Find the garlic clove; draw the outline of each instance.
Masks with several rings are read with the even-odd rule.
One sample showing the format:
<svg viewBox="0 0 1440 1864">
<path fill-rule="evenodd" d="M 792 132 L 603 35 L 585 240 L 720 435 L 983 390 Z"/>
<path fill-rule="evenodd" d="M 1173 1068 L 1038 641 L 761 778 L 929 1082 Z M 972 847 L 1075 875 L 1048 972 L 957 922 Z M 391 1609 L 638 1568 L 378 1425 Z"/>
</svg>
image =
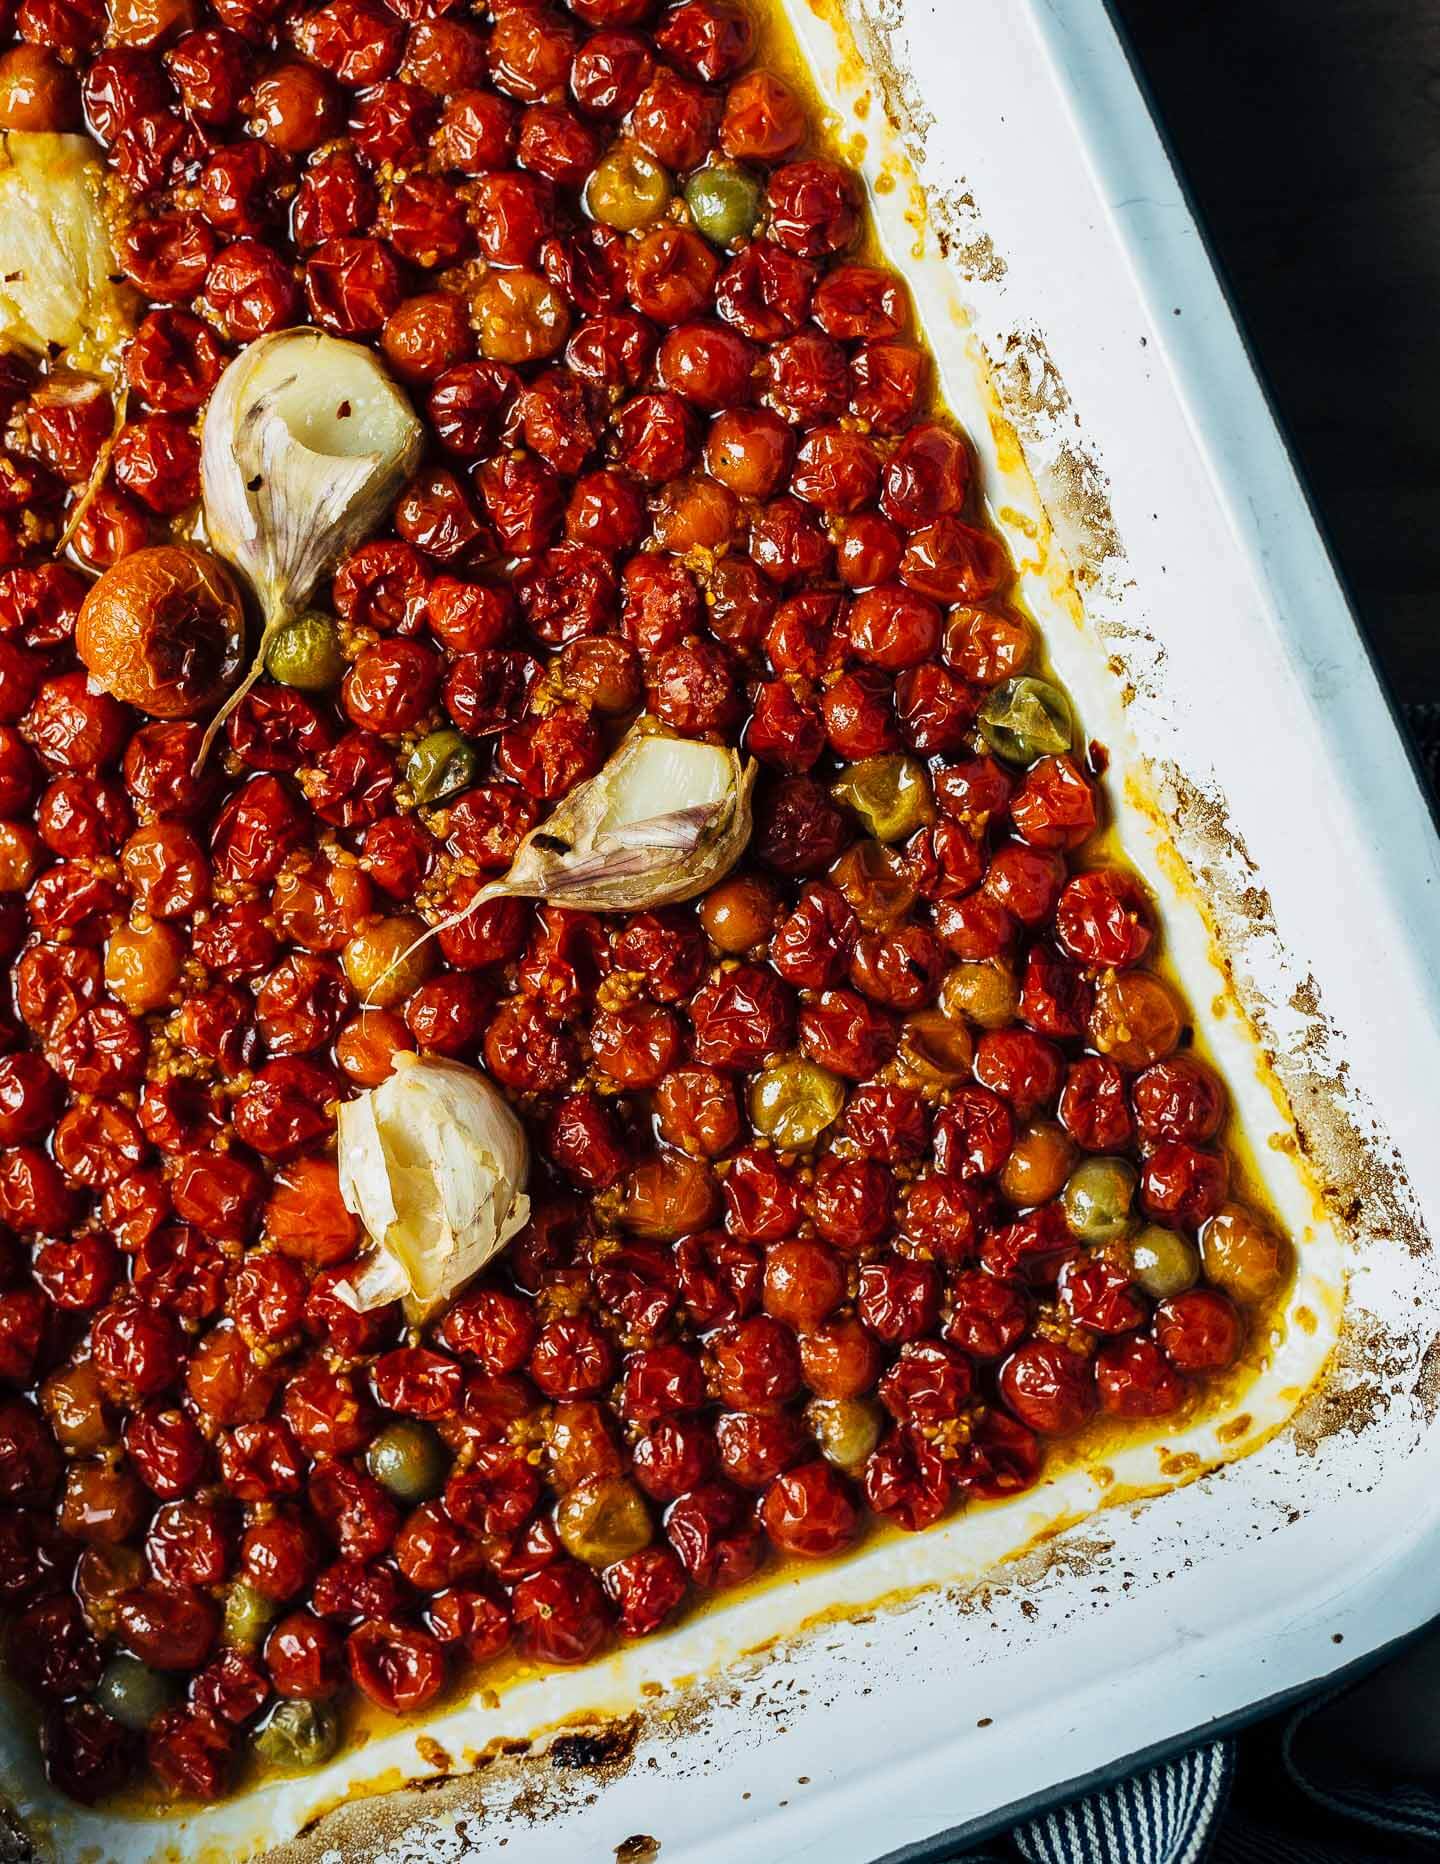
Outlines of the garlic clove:
<svg viewBox="0 0 1440 1864">
<path fill-rule="evenodd" d="M 376 1089 L 364 1093 L 339 1108 L 339 1171 L 342 1200 L 348 1210 L 359 1217 L 368 1235 L 383 1237 L 399 1217 L 392 1190 L 390 1173 L 376 1113 Z"/>
<path fill-rule="evenodd" d="M 307 327 L 265 335 L 230 362 L 211 396 L 202 434 L 202 479 L 206 528 L 211 544 L 249 578 L 268 620 L 275 611 L 299 612 L 326 570 L 379 523 L 397 489 L 418 461 L 423 431 L 408 401 L 370 350 Z"/>
<path fill-rule="evenodd" d="M 638 720 L 599 773 L 574 787 L 550 815 L 524 838 L 505 876 L 478 890 L 456 914 L 434 926 L 399 955 L 371 988 L 365 1007 L 375 1005 L 380 984 L 422 943 L 459 924 L 488 900 L 505 896 L 551 900 L 566 908 L 599 912 L 633 912 L 684 901 L 709 889 L 740 860 L 752 830 L 750 798 L 758 768 L 731 748 L 673 735 L 647 716 Z"/>
<path fill-rule="evenodd" d="M 401 1298 L 411 1319 L 420 1322 L 445 1305 L 528 1221 L 528 1147 L 523 1127 L 500 1092 L 481 1071 L 453 1061 L 402 1056 L 386 1082 L 340 1107 L 338 1164 L 342 1199 L 364 1226 L 372 1246 L 339 1291 L 361 1311 Z"/>
<path fill-rule="evenodd" d="M 750 798 L 756 774 L 754 760 L 743 762 L 732 748 L 670 734 L 647 717 L 637 722 L 600 772 L 575 787 L 540 825 L 525 837 L 507 874 L 478 893 L 474 902 L 507 895 L 548 899 L 567 907 L 597 911 L 632 912 L 687 900 L 712 887 L 741 857 L 751 832 Z"/>
<path fill-rule="evenodd" d="M 251 670 L 207 731 L 202 759 L 223 720 L 259 677 L 272 636 L 302 609 L 319 581 L 341 557 L 377 527 L 420 456 L 423 431 L 405 395 L 370 350 L 311 328 L 296 328 L 264 336 L 231 361 L 212 394 L 203 424 L 201 469 L 205 528 L 210 545 L 246 576 L 259 600 L 265 626 Z"/>
<path fill-rule="evenodd" d="M 51 358 L 63 351 L 67 364 L 82 370 L 113 372 L 138 310 L 139 298 L 118 271 L 105 210 L 105 171 L 99 148 L 85 135 L 11 130 L 0 136 L 0 343 Z"/>
</svg>

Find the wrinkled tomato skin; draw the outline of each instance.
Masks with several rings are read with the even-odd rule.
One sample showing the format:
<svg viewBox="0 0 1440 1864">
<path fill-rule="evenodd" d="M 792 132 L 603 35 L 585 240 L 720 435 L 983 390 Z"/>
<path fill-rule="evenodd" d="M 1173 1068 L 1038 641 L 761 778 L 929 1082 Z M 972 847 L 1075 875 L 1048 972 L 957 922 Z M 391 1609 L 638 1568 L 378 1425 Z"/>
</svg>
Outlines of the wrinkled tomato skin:
<svg viewBox="0 0 1440 1864">
<path fill-rule="evenodd" d="M 1103 1260 L 1076 1258 L 1062 1264 L 1057 1277 L 1057 1287 L 1062 1311 L 1079 1327 L 1104 1335 L 1127 1333 L 1143 1325 L 1148 1316 L 1146 1305 L 1132 1285 L 1129 1276 L 1118 1266 Z"/>
<path fill-rule="evenodd" d="M 846 1481 L 826 1462 L 811 1461 L 778 1477 L 766 1492 L 761 1508 L 761 1519 L 768 1536 L 780 1552 L 807 1560 L 833 1556 L 855 1541 L 859 1528 L 859 1512 Z"/>
<path fill-rule="evenodd" d="M 594 1575 L 575 1561 L 562 1560 L 519 1582 L 512 1592 L 516 1637 L 521 1650 L 541 1661 L 564 1665 L 586 1663 L 604 1647 L 612 1631 L 611 1607 Z"/>
<path fill-rule="evenodd" d="M 1058 1103 L 1058 1116 L 1068 1135 L 1087 1152 L 1114 1153 L 1126 1150 L 1134 1135 L 1134 1121 L 1128 1100 L 1126 1079 L 1117 1064 L 1103 1056 L 1084 1056 L 1070 1067 Z"/>
<path fill-rule="evenodd" d="M 1017 1348 L 1001 1366 L 998 1380 L 1001 1396 L 1020 1421 L 1043 1435 L 1070 1435 L 1083 1426 L 1098 1407 L 1093 1366 L 1081 1355 L 1055 1343 L 1039 1339 Z"/>
<path fill-rule="evenodd" d="M 960 1473 L 960 1485 L 966 1494 L 977 1499 L 1002 1499 L 1033 1486 L 1039 1478 L 1042 1462 L 1042 1449 L 1036 1435 L 999 1409 L 990 1409 L 981 1418 Z"/>
<path fill-rule="evenodd" d="M 1183 1140 L 1162 1140 L 1147 1157 L 1141 1174 L 1140 1195 L 1145 1212 L 1156 1220 L 1197 1228 L 1216 1212 L 1225 1200 L 1230 1182 L 1227 1155 L 1198 1147 Z"/>
<path fill-rule="evenodd" d="M 1105 1342 L 1096 1357 L 1096 1379 L 1099 1408 L 1105 1415 L 1128 1419 L 1142 1419 L 1171 1415 L 1185 1403 L 1188 1387 L 1153 1339 L 1135 1336 Z"/>
<path fill-rule="evenodd" d="M 1022 1338 L 1030 1320 L 1029 1304 L 1023 1290 L 978 1268 L 962 1272 L 951 1285 L 951 1310 L 945 1325 L 945 1337 L 976 1360 L 998 1360 Z"/>
<path fill-rule="evenodd" d="M 357 1687 L 378 1707 L 389 1713 L 408 1713 L 424 1707 L 443 1688 L 446 1666 L 442 1645 L 428 1633 L 396 1621 L 368 1621 L 352 1631 L 346 1644 L 350 1675 Z"/>
<path fill-rule="evenodd" d="M 1135 1079 L 1131 1089 L 1136 1123 L 1146 1142 L 1181 1141 L 1200 1145 L 1214 1139 L 1223 1122 L 1226 1110 L 1225 1090 L 1209 1066 L 1193 1056 L 1180 1054 L 1154 1064 Z"/>
<path fill-rule="evenodd" d="M 954 1481 L 949 1465 L 918 1435 L 898 1429 L 892 1431 L 866 1461 L 861 1479 L 865 1498 L 873 1512 L 907 1532 L 920 1532 L 939 1521 L 949 1509 L 954 1495 Z"/>
<path fill-rule="evenodd" d="M 997 1092 L 978 1086 L 960 1088 L 936 1120 L 934 1136 L 935 1161 L 940 1170 L 966 1181 L 990 1177 L 999 1171 L 1011 1151 L 1015 1136 L 1015 1118 L 1010 1108 Z"/>
<path fill-rule="evenodd" d="M 1228 1368 L 1239 1355 L 1244 1333 L 1237 1310 L 1227 1297 L 1214 1289 L 1195 1288 L 1160 1303 L 1155 1314 L 1155 1339 L 1160 1349 L 1177 1372 L 1204 1375 Z"/>
<path fill-rule="evenodd" d="M 717 1590 L 739 1585 L 758 1571 L 764 1559 L 765 1538 L 751 1511 L 750 1498 L 724 1481 L 709 1481 L 679 1498 L 667 1514 L 665 1532 L 691 1582 L 705 1590 Z"/>
</svg>

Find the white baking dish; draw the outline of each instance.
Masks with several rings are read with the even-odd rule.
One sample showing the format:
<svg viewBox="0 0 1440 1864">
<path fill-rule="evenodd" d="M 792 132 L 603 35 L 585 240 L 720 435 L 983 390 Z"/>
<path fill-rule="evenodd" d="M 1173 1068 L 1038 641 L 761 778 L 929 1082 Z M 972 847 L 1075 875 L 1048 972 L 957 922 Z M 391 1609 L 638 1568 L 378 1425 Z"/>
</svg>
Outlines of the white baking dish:
<svg viewBox="0 0 1440 1864">
<path fill-rule="evenodd" d="M 857 138 L 887 244 L 915 287 L 954 409 L 976 438 L 995 508 L 1090 735 L 1108 744 L 1122 838 L 1163 899 L 1170 952 L 1232 1087 L 1273 1197 L 1301 1244 L 1302 1275 L 1284 1336 L 1257 1386 L 1204 1425 L 912 1540 L 885 1540 L 844 1565 L 776 1584 L 580 1674 L 540 1679 L 376 1741 L 315 1776 L 159 1826 L 81 1813 L 49 1797 L 18 1734 L 11 1783 L 18 1810 L 63 1860 L 243 1859 L 283 1842 L 351 1794 L 375 1795 L 541 1734 L 533 1750 L 427 1792 L 365 1797 L 282 1854 L 333 1863 L 515 1857 L 529 1864 L 609 1858 L 632 1835 L 658 1840 L 667 1864 L 730 1864 L 739 1855 L 840 1864 L 914 1855 L 939 1831 L 973 1832 L 1122 1758 L 1157 1748 L 1361 1657 L 1440 1611 L 1437 1278 L 1420 1212 L 1440 1208 L 1433 1083 L 1439 1078 L 1440 849 L 1342 595 L 1180 192 L 1099 0 L 852 0 L 856 42 L 825 0 L 785 0 L 819 83 Z M 636 1710 L 621 1756 L 597 1771 L 554 1766 L 542 1730 Z M 1269 1435 L 1294 1410 L 1342 1328 L 1336 1364 L 1289 1429 Z M 932 198 L 928 226 L 899 145 L 904 141 Z M 1173 1486 L 1223 1459 L 1221 1473 Z"/>
</svg>

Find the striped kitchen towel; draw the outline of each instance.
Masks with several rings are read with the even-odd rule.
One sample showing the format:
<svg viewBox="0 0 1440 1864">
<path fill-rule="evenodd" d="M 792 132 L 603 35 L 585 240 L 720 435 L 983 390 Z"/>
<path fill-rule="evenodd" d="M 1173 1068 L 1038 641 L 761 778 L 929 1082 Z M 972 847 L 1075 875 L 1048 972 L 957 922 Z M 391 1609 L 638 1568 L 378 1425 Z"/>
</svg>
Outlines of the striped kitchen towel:
<svg viewBox="0 0 1440 1864">
<path fill-rule="evenodd" d="M 1229 1795 L 1235 1765 L 1233 1743 L 1218 1741 L 1196 1748 L 1173 1760 L 1124 1779 L 1015 1828 L 1010 1841 L 1026 1864 L 1199 1864 L 1206 1857 Z"/>
<path fill-rule="evenodd" d="M 1306 1753 L 1306 1723 L 1346 1693 L 1332 1690 L 1295 1711 L 1281 1732 L 1272 1770 L 1292 1792 L 1253 1792 L 1232 1802 L 1237 1747 L 1233 1740 L 1210 1742 L 1015 1827 L 1003 1852 L 993 1846 L 954 1860 L 957 1864 L 1135 1864 L 1395 1864 L 1440 1859 L 1440 1796 L 1426 1786 L 1346 1774 Z"/>
</svg>

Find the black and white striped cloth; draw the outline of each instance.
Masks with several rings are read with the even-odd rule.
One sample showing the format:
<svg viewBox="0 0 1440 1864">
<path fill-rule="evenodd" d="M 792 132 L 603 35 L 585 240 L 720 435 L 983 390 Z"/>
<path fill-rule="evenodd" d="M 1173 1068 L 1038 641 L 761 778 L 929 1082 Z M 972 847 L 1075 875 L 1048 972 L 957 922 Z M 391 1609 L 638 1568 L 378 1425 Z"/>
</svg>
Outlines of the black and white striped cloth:
<svg viewBox="0 0 1440 1864">
<path fill-rule="evenodd" d="M 1012 1843 L 1026 1864 L 1121 1864 L 1202 1864 L 1228 1799 L 1235 1767 L 1233 1744 L 1218 1740 L 1021 1825 L 1012 1834 Z"/>
<path fill-rule="evenodd" d="M 994 1844 L 956 1857 L 949 1864 L 1116 1864 L 1390 1864 L 1440 1858 L 1440 1797 L 1418 1786 L 1314 1776 L 1296 1752 L 1307 1719 L 1336 1698 L 1334 1691 L 1297 1710 L 1279 1735 L 1278 1769 L 1312 1811 L 1303 1833 L 1283 1812 L 1267 1818 L 1266 1794 L 1251 1794 L 1246 1805 L 1231 1803 L 1237 1763 L 1234 1740 L 1212 1741 L 1017 1826 L 1002 1849 Z"/>
</svg>

